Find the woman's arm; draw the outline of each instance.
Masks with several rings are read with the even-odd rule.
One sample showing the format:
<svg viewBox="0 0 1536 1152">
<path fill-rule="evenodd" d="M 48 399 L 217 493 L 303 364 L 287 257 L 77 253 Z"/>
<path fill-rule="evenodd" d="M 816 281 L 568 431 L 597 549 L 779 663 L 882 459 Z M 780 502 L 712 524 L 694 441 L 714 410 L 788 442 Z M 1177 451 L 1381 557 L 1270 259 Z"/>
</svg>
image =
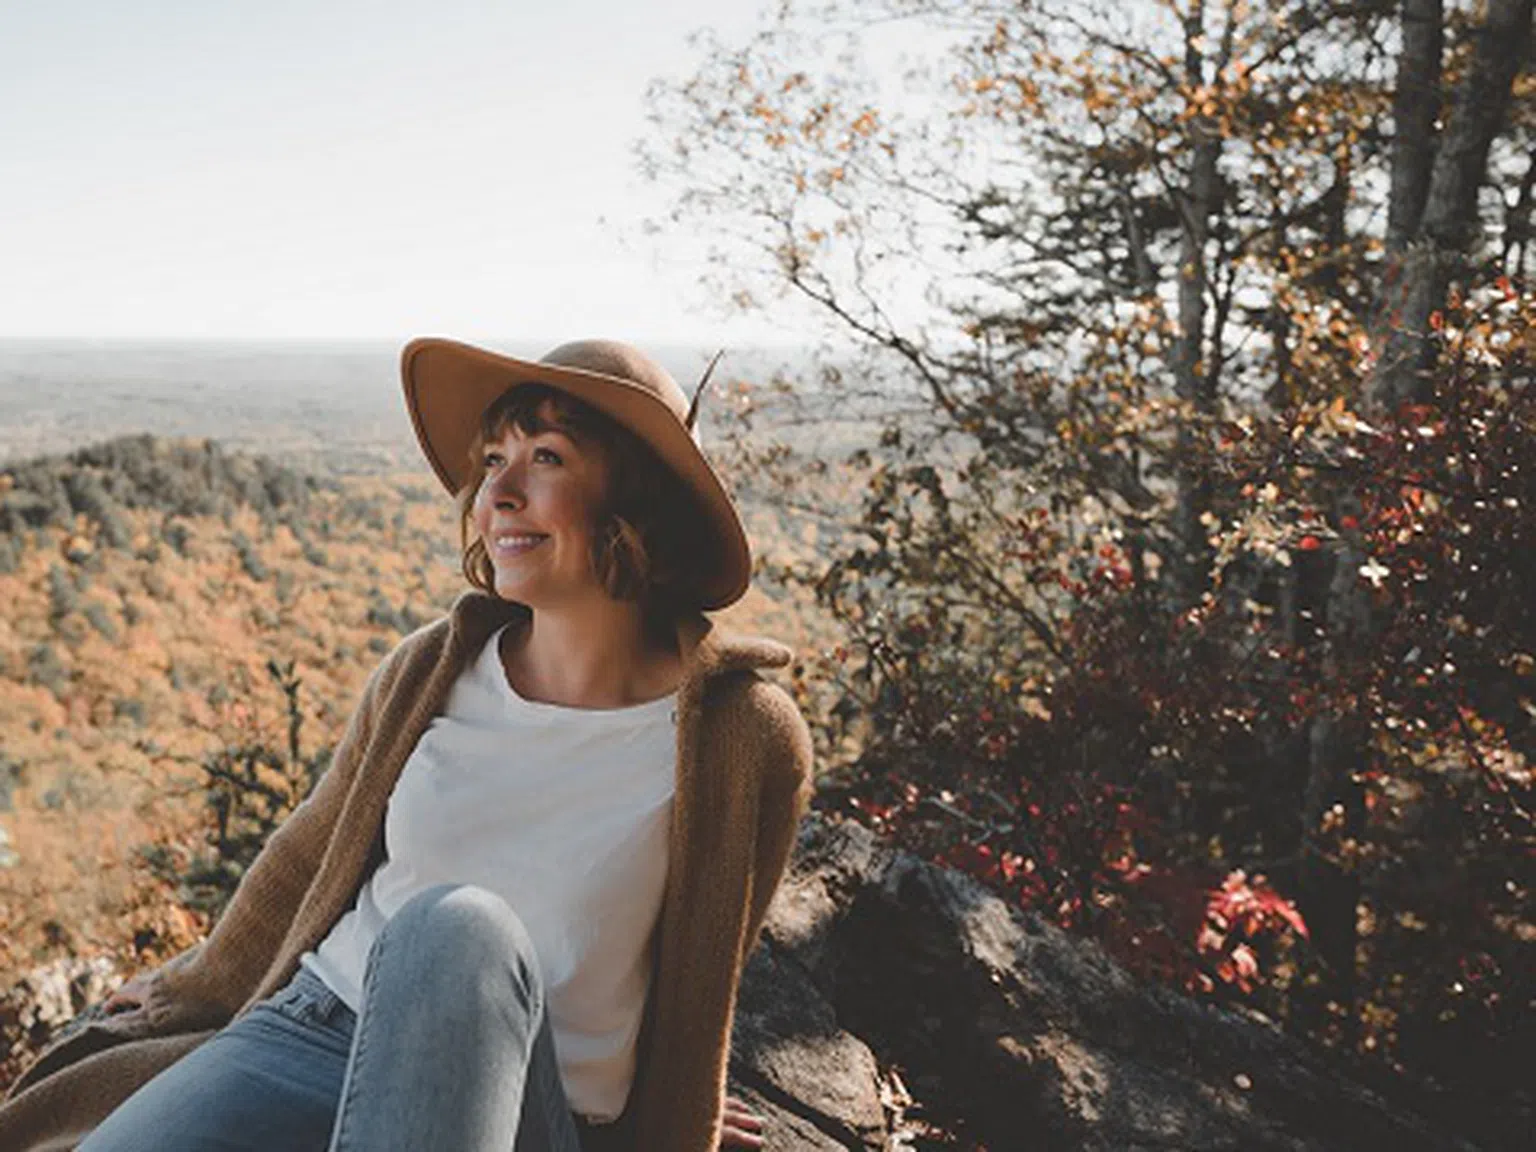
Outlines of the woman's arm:
<svg viewBox="0 0 1536 1152">
<path fill-rule="evenodd" d="M 764 735 L 761 745 L 759 818 L 746 934 L 740 961 L 743 967 L 757 944 L 769 905 L 787 868 L 794 846 L 800 820 L 807 810 L 814 791 L 812 739 L 807 724 L 791 697 L 780 686 L 764 681 L 757 688 Z"/>
<path fill-rule="evenodd" d="M 812 741 L 807 725 L 791 698 L 779 687 L 763 680 L 754 689 L 759 698 L 757 712 L 763 724 L 762 759 L 757 766 L 760 782 L 759 815 L 744 948 L 738 962 L 743 967 L 757 945 L 767 909 L 791 858 L 799 823 L 813 794 Z M 719 1149 L 763 1147 L 763 1120 L 743 1100 L 727 1094 L 722 1100 Z"/>
</svg>

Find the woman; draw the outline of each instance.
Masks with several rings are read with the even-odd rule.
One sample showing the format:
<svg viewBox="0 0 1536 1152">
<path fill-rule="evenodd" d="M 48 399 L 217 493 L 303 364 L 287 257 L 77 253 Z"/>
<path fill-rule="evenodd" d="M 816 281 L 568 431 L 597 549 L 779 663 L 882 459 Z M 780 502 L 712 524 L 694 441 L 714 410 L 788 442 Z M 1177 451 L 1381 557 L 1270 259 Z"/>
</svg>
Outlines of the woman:
<svg viewBox="0 0 1536 1152">
<path fill-rule="evenodd" d="M 759 674 L 790 659 L 781 645 L 723 635 L 700 612 L 734 602 L 748 586 L 751 557 L 738 515 L 692 436 L 696 411 L 661 366 L 627 345 L 587 340 L 531 362 L 430 338 L 406 347 L 402 367 L 408 408 L 426 458 L 460 505 L 464 571 L 472 584 L 447 617 L 408 636 L 372 674 L 324 778 L 264 848 L 207 941 L 116 993 L 105 1018 L 44 1053 L 0 1108 L 0 1149 L 412 1148 L 688 1152 L 760 1144 L 758 1120 L 723 1091 L 737 982 L 785 865 L 809 789 L 810 735 L 789 696 Z"/>
</svg>

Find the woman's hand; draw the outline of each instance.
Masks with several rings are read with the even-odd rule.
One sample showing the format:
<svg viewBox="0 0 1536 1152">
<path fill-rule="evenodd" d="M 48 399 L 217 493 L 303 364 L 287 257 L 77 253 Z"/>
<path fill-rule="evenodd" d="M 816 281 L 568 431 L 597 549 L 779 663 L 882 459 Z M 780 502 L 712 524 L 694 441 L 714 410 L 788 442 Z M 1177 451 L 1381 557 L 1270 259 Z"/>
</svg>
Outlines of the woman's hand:
<svg viewBox="0 0 1536 1152">
<path fill-rule="evenodd" d="M 727 1096 L 724 1103 L 722 1132 L 719 1144 L 720 1148 L 760 1148 L 764 1145 L 761 1133 L 763 1120 L 749 1108 L 746 1103 L 733 1096 Z"/>
<path fill-rule="evenodd" d="M 149 986 L 149 974 L 141 974 L 126 981 L 110 994 L 103 1005 L 103 1010 L 110 1015 L 116 1015 L 124 1012 L 137 1010 L 143 1008 Z"/>
</svg>

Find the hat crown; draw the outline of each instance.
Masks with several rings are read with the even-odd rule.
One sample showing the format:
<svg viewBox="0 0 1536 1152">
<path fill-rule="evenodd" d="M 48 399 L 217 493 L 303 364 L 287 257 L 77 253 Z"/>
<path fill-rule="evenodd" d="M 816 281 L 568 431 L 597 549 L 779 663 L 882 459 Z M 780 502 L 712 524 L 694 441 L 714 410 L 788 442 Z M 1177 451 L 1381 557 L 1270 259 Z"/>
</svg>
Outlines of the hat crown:
<svg viewBox="0 0 1536 1152">
<path fill-rule="evenodd" d="M 598 374 L 626 381 L 641 388 L 663 402 L 681 422 L 686 422 L 688 402 L 681 388 L 666 369 L 642 351 L 622 342 L 605 340 L 578 340 L 561 345 L 544 356 L 542 362 L 550 365 Z"/>
</svg>

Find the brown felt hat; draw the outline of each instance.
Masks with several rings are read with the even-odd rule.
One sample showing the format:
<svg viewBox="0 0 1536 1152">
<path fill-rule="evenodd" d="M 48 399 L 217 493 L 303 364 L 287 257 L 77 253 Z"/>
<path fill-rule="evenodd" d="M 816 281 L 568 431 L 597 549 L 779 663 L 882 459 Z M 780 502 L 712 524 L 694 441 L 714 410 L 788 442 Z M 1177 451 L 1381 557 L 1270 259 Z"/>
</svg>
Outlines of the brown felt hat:
<svg viewBox="0 0 1536 1152">
<path fill-rule="evenodd" d="M 741 520 L 729 495 L 698 445 L 696 428 L 697 395 L 692 406 L 672 376 L 653 359 L 632 346 L 614 341 L 586 340 L 563 344 L 538 361 L 528 361 L 448 339 L 431 337 L 412 340 L 402 351 L 401 369 L 406 403 L 418 440 L 430 465 L 449 492 L 457 495 L 472 472 L 468 452 L 485 409 L 508 389 L 524 383 L 541 383 L 569 394 L 603 412 L 640 438 L 684 483 L 697 500 L 704 545 L 695 584 L 705 608 L 721 608 L 740 598 L 750 581 L 751 553 Z"/>
</svg>

